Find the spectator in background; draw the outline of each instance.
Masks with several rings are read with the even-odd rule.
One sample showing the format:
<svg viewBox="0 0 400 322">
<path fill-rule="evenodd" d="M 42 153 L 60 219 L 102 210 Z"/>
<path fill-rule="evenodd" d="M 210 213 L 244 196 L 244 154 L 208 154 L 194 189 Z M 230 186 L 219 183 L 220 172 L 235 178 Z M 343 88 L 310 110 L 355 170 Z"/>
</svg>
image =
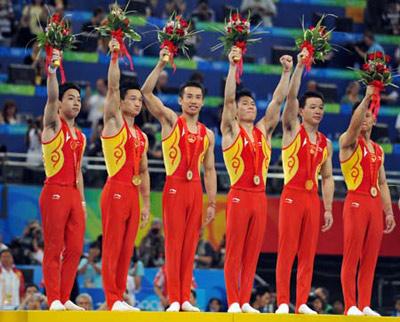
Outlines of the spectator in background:
<svg viewBox="0 0 400 322">
<path fill-rule="evenodd" d="M 93 10 L 93 15 L 90 21 L 85 22 L 82 26 L 81 29 L 82 32 L 90 33 L 95 32 L 95 28 L 100 26 L 101 23 L 105 16 L 105 15 L 104 11 L 102 7 L 98 7 Z"/>
<path fill-rule="evenodd" d="M 18 308 L 18 310 L 42 310 L 47 309 L 48 305 L 47 303 L 47 299 L 39 290 L 38 286 L 34 284 L 27 284 L 25 288 L 25 293 L 23 298 Z"/>
<path fill-rule="evenodd" d="M 314 80 L 309 80 L 306 85 L 306 91 L 310 91 L 317 92 L 318 90 L 317 86 L 317 82 Z"/>
<path fill-rule="evenodd" d="M 386 87 L 385 92 L 381 94 L 381 104 L 384 105 L 392 105 L 397 103 L 399 96 L 398 89 L 390 88 L 391 87 Z"/>
<path fill-rule="evenodd" d="M 400 1 L 396 0 L 391 0 L 385 7 L 385 8 L 383 16 L 383 21 L 384 31 L 385 33 L 389 33 L 395 35 L 399 35 L 400 33 Z"/>
<path fill-rule="evenodd" d="M 96 81 L 96 94 L 86 93 L 87 102 L 86 102 L 88 113 L 88 121 L 91 122 L 93 128 L 97 125 L 98 120 L 102 118 L 104 109 L 104 104 L 107 91 L 107 80 L 102 78 L 101 78 Z"/>
<path fill-rule="evenodd" d="M 215 20 L 215 13 L 213 9 L 209 7 L 208 0 L 198 0 L 196 8 L 192 11 L 191 19 L 195 20 L 197 23 L 197 21 L 206 22 L 214 22 Z"/>
<path fill-rule="evenodd" d="M 314 290 L 314 294 L 321 298 L 324 304 L 323 313 L 326 314 L 331 314 L 333 310 L 333 308 L 329 303 L 329 292 L 327 288 L 323 287 L 319 287 Z"/>
<path fill-rule="evenodd" d="M 360 83 L 357 81 L 352 81 L 354 82 L 350 82 L 346 89 L 345 95 L 342 98 L 340 102 L 342 104 L 348 104 L 352 106 L 357 102 L 360 102 L 362 99 L 362 97 L 359 92 L 360 92 Z"/>
<path fill-rule="evenodd" d="M 184 0 L 167 0 L 165 4 L 163 15 L 163 18 L 168 18 L 172 13 L 176 13 L 178 15 L 183 15 L 186 9 L 186 4 Z"/>
<path fill-rule="evenodd" d="M 223 312 L 225 311 L 223 307 L 222 302 L 220 299 L 216 298 L 211 298 L 208 303 L 206 310 L 206 312 Z"/>
<path fill-rule="evenodd" d="M 216 262 L 215 267 L 220 268 L 224 268 L 226 249 L 226 235 L 224 234 L 218 247 L 216 255 Z"/>
<path fill-rule="evenodd" d="M 41 139 L 41 135 L 43 124 L 43 116 L 40 116 L 35 119 L 28 120 L 28 128 L 25 139 L 26 144 L 27 148 L 27 158 L 26 160 L 29 166 L 39 167 L 42 163 L 42 154 Z"/>
<path fill-rule="evenodd" d="M 19 245 L 20 251 L 19 255 L 25 257 L 26 262 L 16 262 L 19 264 L 40 264 L 40 262 L 36 260 L 35 255 L 35 246 L 37 246 L 41 243 L 43 243 L 42 229 L 39 222 L 36 220 L 32 220 L 34 221 L 29 222 L 25 228 L 22 237 L 18 238 L 16 242 Z"/>
<path fill-rule="evenodd" d="M 250 301 L 250 305 L 257 310 L 258 310 L 262 313 L 274 313 L 276 308 L 275 309 L 274 299 L 269 287 L 267 286 L 258 286 L 252 293 Z"/>
<path fill-rule="evenodd" d="M 90 294 L 86 293 L 81 293 L 76 297 L 76 301 L 75 302 L 78 306 L 82 307 L 87 311 L 93 310 L 93 300 Z"/>
<path fill-rule="evenodd" d="M 161 267 L 164 263 L 164 238 L 162 234 L 162 224 L 160 219 L 154 218 L 152 223 L 150 229 L 147 234 L 142 240 L 140 245 L 139 252 L 142 260 L 145 267 Z"/>
<path fill-rule="evenodd" d="M 167 92 L 164 90 L 168 88 L 168 84 L 169 76 L 167 71 L 163 70 L 160 74 L 160 75 L 157 81 L 156 85 L 154 89 L 154 94 L 156 95 L 160 94 L 164 94 Z"/>
<path fill-rule="evenodd" d="M 32 0 L 32 3 L 24 6 L 22 13 L 22 18 L 27 17 L 28 21 L 30 32 L 35 35 L 36 35 L 43 30 L 47 23 L 48 12 L 45 6 L 44 0 Z"/>
<path fill-rule="evenodd" d="M 276 6 L 273 0 L 243 0 L 241 4 L 240 11 L 247 16 L 247 13 L 250 9 L 251 13 L 251 22 L 255 24 L 262 22 L 265 27 L 272 27 L 272 17 L 277 15 L 277 11 Z"/>
<path fill-rule="evenodd" d="M 333 303 L 332 309 L 332 313 L 330 314 L 343 315 L 344 313 L 344 305 L 342 300 L 335 300 Z"/>
<path fill-rule="evenodd" d="M 17 124 L 20 122 L 17 113 L 17 106 L 15 101 L 13 100 L 6 100 L 4 103 L 2 111 L 2 116 L 4 124 L 8 124 L 12 125 Z"/>
<path fill-rule="evenodd" d="M 15 35 L 13 38 L 12 43 L 13 46 L 18 47 L 26 48 L 26 47 L 30 48 L 33 44 L 32 40 L 35 38 L 35 35 L 31 32 L 29 23 L 31 19 L 27 16 L 22 16 L 18 25 L 17 28 Z"/>
<path fill-rule="evenodd" d="M 138 256 L 138 252 L 136 247 L 135 246 L 132 259 L 133 265 L 129 272 L 129 276 L 130 274 L 134 279 L 136 292 L 140 291 L 142 283 L 142 280 L 145 273 L 144 270 L 144 265 L 143 263 Z"/>
<path fill-rule="evenodd" d="M 193 73 L 192 74 L 189 79 L 189 81 L 192 81 L 197 82 L 204 85 L 204 74 L 200 72 L 197 71 Z"/>
<path fill-rule="evenodd" d="M 398 296 L 395 298 L 394 309 L 391 315 L 392 316 L 400 317 L 400 296 Z"/>
<path fill-rule="evenodd" d="M 8 246 L 7 245 L 3 243 L 3 237 L 0 233 L 0 252 L 6 249 L 8 249 Z"/>
<path fill-rule="evenodd" d="M 204 229 L 201 229 L 200 236 L 195 255 L 195 267 L 201 269 L 203 269 L 210 268 L 215 262 L 216 255 L 214 250 L 211 244 L 206 240 L 204 240 Z"/>
<path fill-rule="evenodd" d="M 25 56 L 23 63 L 23 64 L 28 65 L 29 65 L 35 69 L 35 84 L 38 85 L 45 85 L 46 80 L 47 76 L 47 72 L 45 69 L 45 58 L 40 56 L 40 49 L 37 41 L 35 41 L 32 47 L 32 51 L 30 55 Z"/>
<path fill-rule="evenodd" d="M 99 157 L 103 157 L 102 148 L 101 135 L 104 125 L 103 119 L 99 119 L 97 123 L 92 132 L 92 134 L 90 140 L 88 144 L 87 153 L 86 151 L 87 156 Z"/>
<path fill-rule="evenodd" d="M 13 255 L 9 249 L 6 249 L 0 252 L 0 308 L 10 308 L 19 306 L 20 300 L 23 296 L 25 287 L 24 282 L 24 277 L 21 271 L 15 268 L 14 263 Z"/>
<path fill-rule="evenodd" d="M 98 242 L 92 242 L 89 247 L 88 255 L 86 258 L 82 258 L 78 267 L 78 274 L 83 275 L 84 287 L 89 288 L 102 288 L 101 266 L 100 249 Z"/>
<path fill-rule="evenodd" d="M 10 0 L 0 0 L 0 44 L 8 46 L 10 45 L 14 27 L 14 13 L 12 3 Z"/>
<path fill-rule="evenodd" d="M 153 11 L 156 6 L 158 1 L 138 0 L 127 0 L 126 2 L 127 10 L 135 12 L 135 14 L 142 15 L 147 16 L 145 17 L 151 16 Z"/>
<path fill-rule="evenodd" d="M 196 306 L 197 306 L 197 294 L 196 292 L 192 287 L 189 301 L 191 305 Z"/>
<path fill-rule="evenodd" d="M 364 21 L 367 29 L 376 32 L 381 32 L 383 29 L 383 25 L 382 27 L 383 22 L 382 18 L 384 11 L 385 7 L 384 3 L 387 1 L 367 0 L 366 3 L 366 7 L 364 11 Z"/>
<path fill-rule="evenodd" d="M 323 314 L 325 311 L 325 303 L 321 297 L 315 294 L 311 294 L 308 301 L 308 306 L 319 314 Z"/>
<path fill-rule="evenodd" d="M 384 53 L 384 49 L 383 48 L 375 39 L 375 37 L 373 33 L 369 31 L 365 31 L 364 34 L 362 42 L 359 44 L 354 45 L 354 49 L 357 53 L 361 59 L 361 64 L 365 61 L 366 55 L 371 53 L 378 52 L 378 51 Z"/>
</svg>

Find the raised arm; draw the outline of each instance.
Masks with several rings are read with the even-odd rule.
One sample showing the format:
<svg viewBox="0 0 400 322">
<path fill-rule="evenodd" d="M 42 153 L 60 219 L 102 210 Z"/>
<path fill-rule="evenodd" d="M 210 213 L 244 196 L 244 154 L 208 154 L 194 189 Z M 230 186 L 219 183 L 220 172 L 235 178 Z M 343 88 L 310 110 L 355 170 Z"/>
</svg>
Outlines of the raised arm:
<svg viewBox="0 0 400 322">
<path fill-rule="evenodd" d="M 141 179 L 140 192 L 142 199 L 143 205 L 142 203 L 141 218 L 141 223 L 140 227 L 143 228 L 147 225 L 149 219 L 150 213 L 150 179 L 148 167 L 148 160 L 147 156 L 148 144 L 148 139 L 145 133 L 146 147 L 143 153 L 140 164 L 140 175 Z"/>
<path fill-rule="evenodd" d="M 233 47 L 230 52 L 228 56 L 229 60 L 229 69 L 228 74 L 226 79 L 224 97 L 224 105 L 222 115 L 221 127 L 221 131 L 224 136 L 230 136 L 231 138 L 235 138 L 239 131 L 239 127 L 238 123 L 236 119 L 236 103 L 235 99 L 236 95 L 236 80 L 235 78 L 237 66 L 234 60 L 239 60 L 242 54 L 240 49 L 237 47 Z"/>
<path fill-rule="evenodd" d="M 297 64 L 293 74 L 290 81 L 288 94 L 282 117 L 282 123 L 284 135 L 287 132 L 292 135 L 297 133 L 300 123 L 298 118 L 299 110 L 299 103 L 297 98 L 301 83 L 301 79 L 303 74 L 304 68 L 303 59 L 308 53 L 307 49 L 303 49 L 297 56 Z"/>
<path fill-rule="evenodd" d="M 270 140 L 273 132 L 279 122 L 281 105 L 282 105 L 285 99 L 288 94 L 290 77 L 293 65 L 293 61 L 292 57 L 288 55 L 285 55 L 280 58 L 280 62 L 282 66 L 282 72 L 280 80 L 273 94 L 273 97 L 266 110 L 265 116 L 258 122 L 257 126 L 261 128 L 264 132 L 270 142 Z"/>
<path fill-rule="evenodd" d="M 333 150 L 331 141 L 328 140 L 327 147 L 328 153 L 327 158 L 323 164 L 321 168 L 322 186 L 322 192 L 324 207 L 324 224 L 322 228 L 322 233 L 330 229 L 333 223 L 332 206 L 334 194 L 334 181 L 332 167 L 332 158 Z"/>
<path fill-rule="evenodd" d="M 60 103 L 59 100 L 59 86 L 56 73 L 57 69 L 54 65 L 54 61 L 59 61 L 62 53 L 57 50 L 53 50 L 52 62 L 48 68 L 49 74 L 47 78 L 47 100 L 46 105 L 44 110 L 43 125 L 42 139 L 45 141 L 50 141 L 59 130 L 61 126 L 61 122 L 58 113 Z"/>
<path fill-rule="evenodd" d="M 341 149 L 353 148 L 356 144 L 358 137 L 360 134 L 362 126 L 362 123 L 368 110 L 371 101 L 371 97 L 374 91 L 373 86 L 367 86 L 366 94 L 361 102 L 356 109 L 351 119 L 349 126 L 345 132 L 340 136 L 339 143 Z"/>
<path fill-rule="evenodd" d="M 117 131 L 119 131 L 123 123 L 122 116 L 120 109 L 120 72 L 118 60 L 110 59 L 110 62 L 108 72 L 108 83 L 107 92 L 104 105 L 104 134 L 107 136 L 115 135 Z M 113 37 L 109 43 L 109 48 L 112 53 L 119 50 L 119 42 L 115 39 Z"/>
<path fill-rule="evenodd" d="M 387 182 L 386 177 L 384 166 L 382 161 L 382 165 L 379 170 L 379 175 L 378 182 L 380 190 L 384 213 L 385 213 L 385 228 L 384 233 L 388 234 L 392 232 L 396 225 L 393 213 L 392 204 L 390 193 Z"/>
<path fill-rule="evenodd" d="M 204 221 L 204 226 L 210 223 L 215 217 L 216 203 L 217 183 L 215 165 L 214 149 L 215 143 L 215 139 L 214 134 L 211 130 L 207 129 L 207 135 L 209 139 L 209 146 L 206 152 L 203 165 L 204 165 L 204 183 L 206 191 L 208 198 L 208 204 L 206 217 Z"/>
<path fill-rule="evenodd" d="M 146 107 L 155 118 L 157 118 L 163 127 L 167 126 L 172 128 L 177 120 L 177 116 L 175 112 L 169 108 L 165 106 L 162 102 L 157 96 L 153 94 L 154 89 L 157 83 L 159 77 L 166 64 L 167 63 L 163 61 L 163 57 L 168 54 L 168 50 L 165 48 L 160 51 L 159 61 L 147 78 L 141 89 L 142 93 L 144 97 Z"/>
</svg>

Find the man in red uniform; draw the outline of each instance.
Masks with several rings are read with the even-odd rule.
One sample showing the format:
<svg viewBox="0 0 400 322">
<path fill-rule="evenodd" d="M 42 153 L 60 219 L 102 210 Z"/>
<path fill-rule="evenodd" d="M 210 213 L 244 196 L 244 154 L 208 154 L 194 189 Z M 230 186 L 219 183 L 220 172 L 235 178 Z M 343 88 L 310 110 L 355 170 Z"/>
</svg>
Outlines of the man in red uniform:
<svg viewBox="0 0 400 322">
<path fill-rule="evenodd" d="M 111 59 L 108 74 L 108 87 L 104 109 L 104 127 L 102 135 L 102 144 L 108 175 L 108 179 L 104 187 L 101 198 L 102 222 L 103 232 L 102 275 L 108 309 L 115 311 L 139 311 L 122 300 L 125 291 L 129 265 L 133 254 L 134 244 L 140 219 L 139 190 L 143 200 L 143 204 L 141 213 L 142 227 L 146 225 L 149 216 L 150 200 L 150 183 L 146 155 L 148 143 L 146 135 L 134 124 L 135 118 L 140 112 L 143 104 L 143 99 L 139 87 L 133 84 L 129 84 L 120 89 L 120 72 L 118 61 Z M 114 38 L 109 43 L 110 51 L 119 50 L 118 42 Z"/>
<path fill-rule="evenodd" d="M 282 119 L 283 134 L 282 143 L 282 156 L 285 186 L 280 197 L 278 254 L 276 274 L 278 308 L 275 313 L 289 313 L 291 269 L 296 255 L 298 260 L 296 294 L 296 312 L 303 314 L 318 314 L 306 305 L 311 286 L 314 260 L 320 227 L 320 200 L 318 194 L 318 176 L 321 171 L 322 178 L 322 192 L 325 211 L 324 215 L 325 223 L 321 231 L 327 231 L 333 223 L 332 212 L 332 205 L 334 190 L 334 184 L 332 172 L 332 144 L 318 129 L 324 113 L 324 103 L 323 96 L 316 92 L 306 92 L 299 101 L 297 97 L 304 68 L 303 59 L 308 54 L 307 50 L 303 50 L 298 56 L 298 62 L 290 82 L 289 91 Z M 298 120 L 301 115 L 302 123 Z"/>
<path fill-rule="evenodd" d="M 208 199 L 207 213 L 204 224 L 208 224 L 215 217 L 216 187 L 216 173 L 214 165 L 214 133 L 198 121 L 200 110 L 204 103 L 204 87 L 196 82 L 188 82 L 181 86 L 179 96 L 179 103 L 182 109 L 182 115 L 178 117 L 176 113 L 165 106 L 153 93 L 154 88 L 160 75 L 166 64 L 163 60 L 164 55 L 168 55 L 168 50 L 162 49 L 160 53 L 160 60 L 145 82 L 142 88 L 147 109 L 160 121 L 162 128 L 162 146 L 165 166 L 167 175 L 163 195 L 163 220 L 165 236 L 166 264 L 166 271 L 168 283 L 168 295 L 170 306 L 166 311 L 200 311 L 190 303 L 190 290 L 195 252 L 200 234 L 202 215 L 202 189 L 200 173 L 201 164 L 204 164 L 204 181 Z"/>
<path fill-rule="evenodd" d="M 380 316 L 370 308 L 370 304 L 375 268 L 381 243 L 383 230 L 382 211 L 384 211 L 386 227 L 384 233 L 390 233 L 395 227 L 391 198 L 386 179 L 384 167 L 384 154 L 382 148 L 370 139 L 372 128 L 376 122 L 376 118 L 369 109 L 374 91 L 373 86 L 368 86 L 365 97 L 355 110 L 348 128 L 339 139 L 341 167 L 348 190 L 344 205 L 343 215 L 344 225 L 344 250 L 341 274 L 341 279 L 345 305 L 345 311 L 347 315 L 359 315 Z M 357 266 L 358 268 L 358 302 L 356 298 L 356 286 Z"/>
<path fill-rule="evenodd" d="M 84 136 L 75 126 L 75 120 L 81 109 L 80 88 L 72 83 L 65 83 L 59 87 L 56 75 L 56 68 L 53 61 L 59 61 L 61 53 L 55 50 L 50 68 L 47 80 L 47 91 L 48 97 L 44 112 L 42 139 L 43 158 L 46 175 L 45 183 L 39 199 L 43 226 L 44 242 L 43 275 L 50 310 L 84 310 L 69 300 L 83 247 L 85 224 L 85 204 L 81 163 L 86 141 Z"/>
<path fill-rule="evenodd" d="M 230 177 L 231 187 L 228 197 L 227 206 L 226 256 L 224 268 L 228 302 L 228 312 L 235 313 L 241 312 L 248 313 L 259 313 L 259 311 L 251 307 L 249 303 L 258 259 L 264 237 L 267 214 L 267 201 L 265 193 L 266 178 L 271 155 L 271 139 L 272 133 L 279 121 L 280 108 L 287 94 L 292 66 L 292 56 L 282 56 L 280 60 L 283 67 L 281 79 L 263 118 L 255 124 L 257 110 L 254 98 L 250 92 L 244 90 L 236 94 L 236 82 L 235 77 L 237 65 L 234 60 L 241 60 L 241 50 L 234 46 L 229 55 L 230 66 L 225 86 L 224 106 L 221 125 L 223 154 L 226 166 Z"/>
</svg>

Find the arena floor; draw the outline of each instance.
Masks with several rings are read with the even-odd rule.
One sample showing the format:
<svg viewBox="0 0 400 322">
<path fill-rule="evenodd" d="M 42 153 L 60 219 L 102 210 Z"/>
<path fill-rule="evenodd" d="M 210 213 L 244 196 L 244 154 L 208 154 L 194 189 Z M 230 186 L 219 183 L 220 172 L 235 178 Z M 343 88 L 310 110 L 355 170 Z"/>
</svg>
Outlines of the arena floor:
<svg viewBox="0 0 400 322">
<path fill-rule="evenodd" d="M 279 322 L 289 321 L 294 322 L 312 321 L 325 322 L 323 321 L 336 322 L 342 321 L 350 322 L 357 321 L 361 322 L 386 321 L 399 321 L 399 318 L 391 317 L 354 317 L 330 315 L 309 316 L 292 314 L 286 315 L 264 314 L 239 314 L 217 313 L 182 313 L 150 312 L 101 312 L 97 311 L 83 312 L 60 312 L 38 311 L 16 311 L 10 312 L 4 311 L 0 311 L 0 321 L 5 322 L 94 322 L 124 321 L 145 322 L 184 322 L 208 322 L 212 321 L 225 322 L 254 322 L 258 321 Z"/>
</svg>

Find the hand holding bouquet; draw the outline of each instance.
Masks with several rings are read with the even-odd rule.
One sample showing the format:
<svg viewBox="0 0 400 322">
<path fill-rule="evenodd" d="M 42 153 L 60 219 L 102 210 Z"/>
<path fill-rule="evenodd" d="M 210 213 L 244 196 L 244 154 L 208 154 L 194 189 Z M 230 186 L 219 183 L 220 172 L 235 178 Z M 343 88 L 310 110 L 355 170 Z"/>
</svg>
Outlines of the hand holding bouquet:
<svg viewBox="0 0 400 322">
<path fill-rule="evenodd" d="M 373 86 L 374 90 L 370 106 L 370 109 L 376 118 L 380 108 L 380 93 L 384 90 L 385 86 L 389 86 L 398 87 L 392 83 L 392 75 L 390 70 L 386 64 L 390 62 L 390 58 L 387 54 L 386 56 L 381 52 L 376 52 L 367 55 L 366 61 L 362 67 L 362 70 L 358 70 L 361 82 L 368 86 L 369 85 Z"/>
<path fill-rule="evenodd" d="M 330 52 L 332 48 L 328 41 L 332 30 L 326 32 L 326 27 L 322 25 L 323 20 L 325 17 L 324 15 L 318 22 L 316 26 L 312 26 L 307 29 L 303 29 L 303 35 L 296 39 L 296 45 L 299 50 L 307 49 L 308 53 L 303 59 L 302 63 L 306 66 L 306 70 L 310 72 L 313 61 L 324 61 L 326 55 Z"/>
<path fill-rule="evenodd" d="M 119 47 L 114 46 L 112 52 L 112 59 L 115 63 L 120 55 L 127 57 L 130 64 L 130 69 L 133 70 L 133 64 L 132 59 L 125 45 L 124 41 L 127 39 L 130 41 L 141 41 L 141 36 L 134 30 L 130 24 L 129 18 L 126 15 L 126 10 L 122 10 L 120 6 L 115 2 L 111 7 L 111 11 L 107 16 L 105 20 L 103 20 L 100 26 L 95 29 L 104 37 L 112 37 L 119 43 Z"/>
<path fill-rule="evenodd" d="M 158 39 L 160 43 L 160 48 L 163 49 L 165 48 L 168 49 L 168 54 L 164 55 L 163 59 L 164 63 L 169 61 L 174 70 L 176 70 L 176 66 L 174 62 L 174 58 L 178 53 L 179 49 L 187 56 L 187 41 L 197 32 L 190 31 L 190 23 L 186 21 L 183 17 L 174 13 L 169 18 L 166 24 L 163 29 L 158 31 Z"/>
<path fill-rule="evenodd" d="M 264 32 L 256 31 L 260 25 L 256 26 L 252 32 L 250 29 L 250 11 L 247 18 L 242 17 L 239 13 L 231 13 L 228 20 L 225 20 L 224 30 L 222 33 L 223 35 L 219 38 L 221 42 L 212 48 L 213 51 L 218 49 L 224 47 L 225 54 L 229 54 L 234 46 L 241 50 L 241 55 L 232 58 L 237 65 L 236 78 L 236 82 L 240 84 L 240 77 L 243 72 L 243 56 L 247 50 L 247 44 L 256 42 L 260 40 L 260 38 L 252 38 L 250 37 L 257 34 L 261 34 Z"/>
<path fill-rule="evenodd" d="M 37 36 L 37 40 L 40 48 L 45 50 L 46 56 L 46 70 L 48 71 L 49 65 L 53 68 L 60 67 L 61 79 L 62 83 L 65 83 L 66 80 L 63 66 L 61 52 L 71 48 L 75 39 L 74 35 L 72 35 L 69 22 L 65 20 L 57 12 L 49 18 L 47 27 L 44 31 L 40 32 Z M 53 59 L 55 55 L 56 59 Z"/>
</svg>

